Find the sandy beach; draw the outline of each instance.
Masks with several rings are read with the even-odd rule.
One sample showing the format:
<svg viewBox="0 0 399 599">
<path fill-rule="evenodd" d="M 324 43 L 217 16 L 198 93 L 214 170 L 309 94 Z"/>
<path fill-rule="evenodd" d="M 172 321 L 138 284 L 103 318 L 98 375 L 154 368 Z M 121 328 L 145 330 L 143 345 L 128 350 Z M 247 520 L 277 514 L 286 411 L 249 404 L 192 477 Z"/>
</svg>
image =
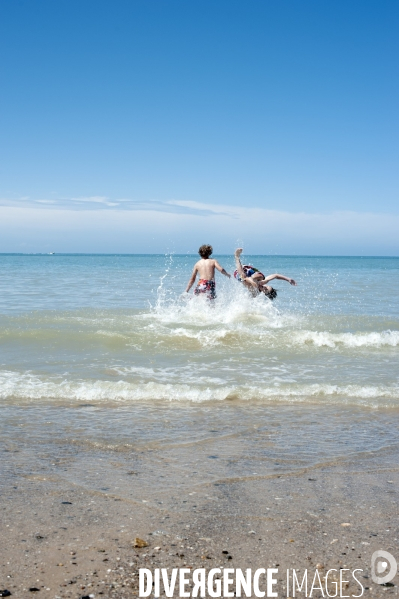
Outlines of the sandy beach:
<svg viewBox="0 0 399 599">
<path fill-rule="evenodd" d="M 399 481 L 398 454 L 393 451 L 378 452 L 342 462 L 279 475 L 259 476 L 255 474 L 241 480 L 225 477 L 208 484 L 190 482 L 179 492 L 180 479 L 174 468 L 165 468 L 160 450 L 143 453 L 140 472 L 128 471 L 123 460 L 114 464 L 120 478 L 126 480 L 133 493 L 133 498 L 119 496 L 117 492 L 97 492 L 82 485 L 68 483 L 66 479 L 55 474 L 51 456 L 39 472 L 25 473 L 22 464 L 18 473 L 18 453 L 9 455 L 15 466 L 13 481 L 2 487 L 1 566 L 0 589 L 7 589 L 13 597 L 24 599 L 36 593 L 43 598 L 115 597 L 126 598 L 138 596 L 138 568 L 252 568 L 278 568 L 278 597 L 286 596 L 286 568 L 313 575 L 317 567 L 322 577 L 330 569 L 349 569 L 363 569 L 358 574 L 365 597 L 397 596 L 399 587 L 374 584 L 370 576 L 370 558 L 375 549 L 385 549 L 398 557 L 398 495 Z M 154 483 L 147 490 L 147 500 L 142 500 L 140 477 L 147 469 L 151 470 Z M 346 576 L 345 595 L 358 595 L 361 588 Z M 134 542 L 137 537 L 145 541 L 149 546 L 135 549 Z M 96 464 L 101 479 L 101 460 Z M 321 597 L 321 591 L 314 591 L 312 596 Z M 176 490 L 169 484 L 171 479 L 176 482 Z M 159 457 L 159 470 L 153 467 Z"/>
</svg>

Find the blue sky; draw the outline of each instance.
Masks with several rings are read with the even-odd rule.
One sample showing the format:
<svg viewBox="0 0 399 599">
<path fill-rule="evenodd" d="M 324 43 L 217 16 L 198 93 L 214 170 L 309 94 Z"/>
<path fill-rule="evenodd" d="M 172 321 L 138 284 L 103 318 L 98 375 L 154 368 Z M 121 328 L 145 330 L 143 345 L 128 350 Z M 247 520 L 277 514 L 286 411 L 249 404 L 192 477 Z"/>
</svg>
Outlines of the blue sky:
<svg viewBox="0 0 399 599">
<path fill-rule="evenodd" d="M 250 253 L 399 254 L 398 149 L 398 75 L 399 3 L 395 0 L 300 0 L 140 0 L 84 0 L 1 0 L 0 11 L 1 136 L 0 141 L 0 251 L 187 252 L 204 242 L 211 242 L 226 254 L 241 242 Z"/>
</svg>

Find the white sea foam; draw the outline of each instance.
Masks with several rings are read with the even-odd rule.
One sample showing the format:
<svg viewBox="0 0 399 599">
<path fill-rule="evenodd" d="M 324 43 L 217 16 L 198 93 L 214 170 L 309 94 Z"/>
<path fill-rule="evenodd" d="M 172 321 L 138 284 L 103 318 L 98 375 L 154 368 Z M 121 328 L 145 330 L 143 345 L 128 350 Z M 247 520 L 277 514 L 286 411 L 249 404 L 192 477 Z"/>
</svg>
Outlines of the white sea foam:
<svg viewBox="0 0 399 599">
<path fill-rule="evenodd" d="M 181 348 L 186 340 L 189 348 L 207 348 L 244 345 L 248 347 L 264 343 L 266 337 L 276 331 L 300 326 L 302 317 L 291 313 L 281 314 L 273 304 L 264 297 L 252 298 L 245 289 L 238 286 L 233 288 L 233 292 L 224 289 L 219 293 L 217 301 L 213 304 L 200 297 L 189 296 L 179 300 L 173 299 L 165 300 L 161 295 L 153 309 L 135 316 L 134 331 L 146 335 L 146 342 L 162 343 L 164 345 L 176 346 L 177 342 Z"/>
<path fill-rule="evenodd" d="M 95 332 L 97 333 L 95 334 L 107 337 L 129 340 L 129 336 L 118 332 L 113 330 L 99 330 Z"/>
<path fill-rule="evenodd" d="M 178 302 L 174 299 L 165 300 L 161 294 L 154 308 L 148 313 L 141 315 L 145 319 L 149 319 L 155 322 L 170 325 L 211 326 L 224 325 L 233 326 L 239 324 L 251 325 L 262 324 L 266 326 L 279 328 L 292 321 L 293 315 L 282 316 L 272 302 L 261 296 L 253 299 L 244 288 L 237 286 L 232 289 L 223 289 L 218 295 L 218 300 L 211 304 L 203 298 L 190 295 L 184 296 Z"/>
<path fill-rule="evenodd" d="M 180 384 L 150 382 L 138 384 L 122 380 L 114 381 L 102 380 L 72 381 L 67 379 L 59 380 L 49 378 L 45 379 L 28 372 L 23 373 L 4 371 L 0 373 L 0 398 L 4 400 L 50 400 L 95 402 L 96 403 L 165 400 L 171 402 L 179 402 L 183 401 L 198 402 L 232 400 L 270 402 L 299 403 L 360 404 L 371 407 L 399 407 L 399 385 L 345 385 L 281 383 L 263 387 L 250 385 L 242 386 L 235 386 Z"/>
<path fill-rule="evenodd" d="M 370 332 L 368 333 L 334 333 L 323 331 L 318 331 L 302 330 L 293 333 L 293 343 L 300 345 L 304 345 L 308 344 L 320 347 L 324 346 L 334 348 L 341 346 L 348 348 L 371 347 L 379 348 L 384 346 L 389 347 L 399 347 L 399 331 Z"/>
</svg>

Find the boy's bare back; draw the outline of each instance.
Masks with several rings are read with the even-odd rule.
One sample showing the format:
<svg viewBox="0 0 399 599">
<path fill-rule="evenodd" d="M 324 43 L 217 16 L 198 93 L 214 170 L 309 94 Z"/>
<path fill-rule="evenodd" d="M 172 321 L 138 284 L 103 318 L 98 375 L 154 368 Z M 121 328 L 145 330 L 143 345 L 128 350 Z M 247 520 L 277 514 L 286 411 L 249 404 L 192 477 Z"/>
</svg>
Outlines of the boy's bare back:
<svg viewBox="0 0 399 599">
<path fill-rule="evenodd" d="M 215 276 L 215 268 L 221 271 L 222 267 L 219 264 L 216 259 L 212 259 L 210 258 L 206 259 L 202 258 L 195 264 L 194 268 L 198 273 L 200 279 L 210 280 L 214 280 Z"/>
</svg>

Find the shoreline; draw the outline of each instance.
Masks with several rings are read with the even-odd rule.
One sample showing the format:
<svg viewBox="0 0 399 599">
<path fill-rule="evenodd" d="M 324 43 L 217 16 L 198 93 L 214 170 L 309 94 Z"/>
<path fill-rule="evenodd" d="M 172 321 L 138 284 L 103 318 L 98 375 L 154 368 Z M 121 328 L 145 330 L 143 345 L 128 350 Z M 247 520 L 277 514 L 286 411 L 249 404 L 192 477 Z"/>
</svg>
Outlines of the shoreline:
<svg viewBox="0 0 399 599">
<path fill-rule="evenodd" d="M 350 457 L 342 462 L 307 467 L 301 470 L 240 478 L 231 476 L 228 454 L 222 465 L 225 475 L 208 481 L 186 478 L 185 469 L 176 470 L 179 464 L 164 462 L 161 447 L 139 451 L 140 474 L 144 474 L 143 484 L 136 470 L 127 471 L 128 460 L 112 458 L 118 480 L 125 480 L 132 492 L 129 497 L 124 489 L 100 491 L 69 477 L 65 460 L 65 476 L 59 475 L 63 457 L 41 449 L 40 460 L 23 466 L 23 455 L 9 455 L 14 467 L 3 480 L 1 494 L 2 528 L 0 589 L 7 589 L 18 599 L 32 596 L 31 588 L 38 588 L 42 598 L 78 598 L 88 596 L 124 599 L 138 596 L 138 568 L 172 568 L 263 568 L 278 567 L 279 597 L 285 597 L 284 582 L 286 568 L 325 572 L 331 568 L 362 568 L 364 597 L 398 596 L 397 576 L 392 587 L 382 587 L 372 582 L 370 576 L 370 558 L 375 550 L 384 549 L 399 558 L 398 490 L 399 486 L 398 450 L 393 447 Z M 82 448 L 78 446 L 73 457 L 85 461 L 93 479 L 107 481 L 108 472 L 99 451 L 89 461 Z M 194 443 L 183 446 L 188 463 L 198 458 L 198 446 Z M 136 550 L 133 546 L 136 536 L 146 541 L 149 547 Z M 350 583 L 347 594 L 359 594 L 359 586 Z M 58 475 L 52 467 L 54 458 L 58 461 Z M 295 444 L 286 450 L 294 452 Z M 323 596 L 316 590 L 314 597 Z"/>
</svg>

